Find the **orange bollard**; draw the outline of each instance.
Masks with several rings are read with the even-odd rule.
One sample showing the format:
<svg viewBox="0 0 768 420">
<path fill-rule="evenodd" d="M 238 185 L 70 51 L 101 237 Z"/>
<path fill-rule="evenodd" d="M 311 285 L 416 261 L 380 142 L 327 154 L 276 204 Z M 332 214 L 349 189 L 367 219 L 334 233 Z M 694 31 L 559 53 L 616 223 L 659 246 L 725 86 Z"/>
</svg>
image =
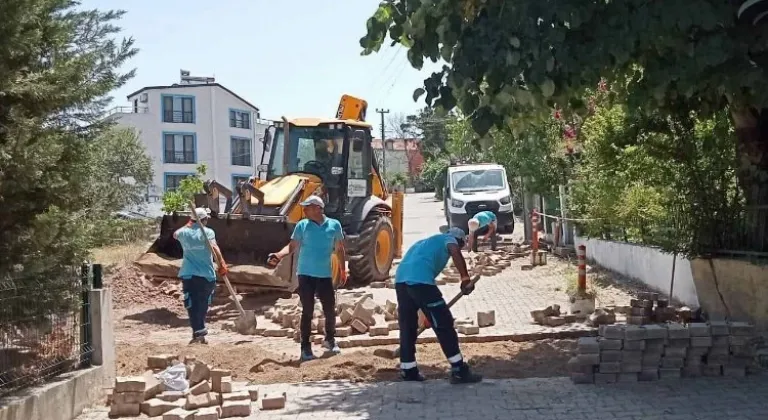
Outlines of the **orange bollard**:
<svg viewBox="0 0 768 420">
<path fill-rule="evenodd" d="M 577 251 L 578 273 L 578 291 L 582 293 L 586 292 L 586 249 L 585 245 L 579 245 Z"/>
</svg>

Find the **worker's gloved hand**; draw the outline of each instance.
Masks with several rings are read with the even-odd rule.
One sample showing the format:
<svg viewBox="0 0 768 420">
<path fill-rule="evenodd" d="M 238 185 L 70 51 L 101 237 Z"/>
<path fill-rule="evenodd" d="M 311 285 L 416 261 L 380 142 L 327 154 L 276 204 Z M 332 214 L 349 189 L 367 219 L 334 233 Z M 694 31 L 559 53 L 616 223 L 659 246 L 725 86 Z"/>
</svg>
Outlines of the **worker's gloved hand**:
<svg viewBox="0 0 768 420">
<path fill-rule="evenodd" d="M 276 267 L 279 262 L 280 262 L 281 258 L 275 253 L 271 253 L 268 255 L 267 262 L 268 266 L 272 267 Z"/>
<path fill-rule="evenodd" d="M 224 264 L 223 261 L 219 266 L 217 272 L 220 276 L 223 276 L 228 274 L 228 267 L 225 262 Z"/>
<path fill-rule="evenodd" d="M 467 279 L 462 281 L 460 285 L 461 292 L 465 295 L 467 295 L 471 294 L 475 287 L 469 279 Z"/>
</svg>

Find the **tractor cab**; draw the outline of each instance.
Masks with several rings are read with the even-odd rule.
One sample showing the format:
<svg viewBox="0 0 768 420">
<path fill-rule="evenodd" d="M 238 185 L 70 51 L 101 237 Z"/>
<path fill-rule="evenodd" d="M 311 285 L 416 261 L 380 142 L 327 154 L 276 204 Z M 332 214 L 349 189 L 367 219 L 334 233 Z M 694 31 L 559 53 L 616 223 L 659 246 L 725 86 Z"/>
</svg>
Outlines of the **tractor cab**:
<svg viewBox="0 0 768 420">
<path fill-rule="evenodd" d="M 367 123 L 347 120 L 302 118 L 275 123 L 273 133 L 264 137 L 271 142 L 268 164 L 259 165 L 259 173 L 265 173 L 267 185 L 272 184 L 274 180 L 294 179 L 293 183 L 302 178 L 312 185 L 312 193 L 320 195 L 326 203 L 326 214 L 331 217 L 342 219 L 349 204 L 357 198 L 369 197 L 375 189 L 371 174 L 376 166 L 371 143 L 371 127 Z"/>
</svg>

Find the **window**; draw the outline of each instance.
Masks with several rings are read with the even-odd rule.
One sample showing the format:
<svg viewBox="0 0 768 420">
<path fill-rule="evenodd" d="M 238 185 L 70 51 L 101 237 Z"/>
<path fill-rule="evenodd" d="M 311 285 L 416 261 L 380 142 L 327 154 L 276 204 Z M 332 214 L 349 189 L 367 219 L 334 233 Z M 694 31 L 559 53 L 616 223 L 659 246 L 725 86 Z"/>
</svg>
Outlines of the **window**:
<svg viewBox="0 0 768 420">
<path fill-rule="evenodd" d="M 501 170 L 494 169 L 490 170 L 461 171 L 453 173 L 451 178 L 455 190 L 461 192 L 493 191 L 497 190 L 501 190 L 505 188 L 504 172 Z"/>
<path fill-rule="evenodd" d="M 250 118 L 250 112 L 247 111 L 235 110 L 230 109 L 229 113 L 230 127 L 236 128 L 251 129 Z"/>
<path fill-rule="evenodd" d="M 247 138 L 231 137 L 231 164 L 234 166 L 252 166 L 251 151 L 251 139 Z"/>
<path fill-rule="evenodd" d="M 180 184 L 183 179 L 187 177 L 193 176 L 196 174 L 188 173 L 164 173 L 165 181 L 165 191 L 173 191 L 179 188 Z"/>
<path fill-rule="evenodd" d="M 385 149 L 388 150 L 394 150 L 394 141 L 391 140 L 387 140 L 385 144 Z"/>
<path fill-rule="evenodd" d="M 162 121 L 168 123 L 195 123 L 194 112 L 194 97 L 190 96 L 168 95 L 162 95 Z"/>
<path fill-rule="evenodd" d="M 240 174 L 233 174 L 232 177 L 232 191 L 236 191 L 236 189 L 237 185 L 241 182 L 247 182 L 250 177 L 250 175 Z"/>
<path fill-rule="evenodd" d="M 196 141 L 194 133 L 163 133 L 164 149 L 164 163 L 191 164 L 196 163 Z"/>
</svg>

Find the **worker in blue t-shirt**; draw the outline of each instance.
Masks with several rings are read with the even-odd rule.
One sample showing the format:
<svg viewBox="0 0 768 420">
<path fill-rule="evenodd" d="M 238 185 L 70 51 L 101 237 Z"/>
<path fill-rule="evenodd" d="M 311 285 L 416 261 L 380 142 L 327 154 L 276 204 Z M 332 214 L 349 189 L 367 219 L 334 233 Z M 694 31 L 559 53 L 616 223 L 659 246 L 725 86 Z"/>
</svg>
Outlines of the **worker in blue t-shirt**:
<svg viewBox="0 0 768 420">
<path fill-rule="evenodd" d="M 174 232 L 173 237 L 180 242 L 183 252 L 183 257 L 181 266 L 178 276 L 182 281 L 182 289 L 184 297 L 184 305 L 187 310 L 193 334 L 190 344 L 197 343 L 206 344 L 207 329 L 205 325 L 205 319 L 214 293 L 217 271 L 214 267 L 213 256 L 207 245 L 203 233 L 208 238 L 220 264 L 218 272 L 221 276 L 227 273 L 227 267 L 216 243 L 214 231 L 206 225 L 210 216 L 210 210 L 203 208 L 196 208 L 194 217 L 197 222 L 191 220 L 188 224 Z"/>
<path fill-rule="evenodd" d="M 341 351 L 335 340 L 335 324 L 336 320 L 335 303 L 335 293 L 332 280 L 332 257 L 335 252 L 338 257 L 341 270 L 341 284 L 346 282 L 344 235 L 339 221 L 324 215 L 325 204 L 319 196 L 311 196 L 301 203 L 306 217 L 296 224 L 289 244 L 280 251 L 269 256 L 272 266 L 291 253 L 298 251 L 297 273 L 299 282 L 298 292 L 302 307 L 302 314 L 300 323 L 301 345 L 301 360 L 305 361 L 315 359 L 310 342 L 311 326 L 316 294 L 320 300 L 325 318 L 325 339 L 322 346 L 336 355 Z"/>
<path fill-rule="evenodd" d="M 478 252 L 478 236 L 485 233 L 484 239 L 486 242 L 489 238 L 491 241 L 491 246 L 492 250 L 496 250 L 497 217 L 492 211 L 483 211 L 478 213 L 468 221 L 469 235 L 469 248 L 474 252 Z"/>
<path fill-rule="evenodd" d="M 419 372 L 415 357 L 417 336 L 419 327 L 418 310 L 422 311 L 436 335 L 443 351 L 451 366 L 451 383 L 470 383 L 482 381 L 482 376 L 471 373 L 460 351 L 457 333 L 454 328 L 454 319 L 435 281 L 451 257 L 461 276 L 461 289 L 464 294 L 470 294 L 474 287 L 471 283 L 464 258 L 461 252 L 465 238 L 464 231 L 459 228 L 452 228 L 443 234 L 438 234 L 416 242 L 406 253 L 397 269 L 395 276 L 395 285 L 398 304 L 398 318 L 400 330 L 400 357 L 402 378 L 407 381 L 423 381 L 424 377 Z"/>
</svg>

